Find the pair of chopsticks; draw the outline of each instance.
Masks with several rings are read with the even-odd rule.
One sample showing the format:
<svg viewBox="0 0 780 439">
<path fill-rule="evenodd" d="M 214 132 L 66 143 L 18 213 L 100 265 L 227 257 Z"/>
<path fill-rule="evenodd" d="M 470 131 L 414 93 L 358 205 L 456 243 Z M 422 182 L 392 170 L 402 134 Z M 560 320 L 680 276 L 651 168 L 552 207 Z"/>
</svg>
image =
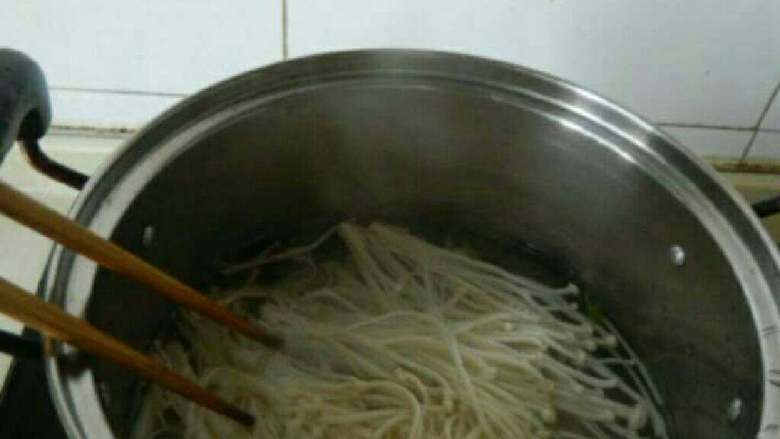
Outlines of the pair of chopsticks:
<svg viewBox="0 0 780 439">
<path fill-rule="evenodd" d="M 104 267 L 135 280 L 172 301 L 275 349 L 281 349 L 282 340 L 266 332 L 251 322 L 239 316 L 190 287 L 111 242 L 98 236 L 86 228 L 7 185 L 0 181 L 0 212 L 14 220 L 93 260 Z M 0 312 L 9 316 L 39 331 L 49 337 L 72 345 L 81 350 L 119 365 L 190 400 L 247 426 L 253 424 L 254 417 L 199 386 L 195 383 L 82 320 L 45 301 L 0 277 Z"/>
</svg>

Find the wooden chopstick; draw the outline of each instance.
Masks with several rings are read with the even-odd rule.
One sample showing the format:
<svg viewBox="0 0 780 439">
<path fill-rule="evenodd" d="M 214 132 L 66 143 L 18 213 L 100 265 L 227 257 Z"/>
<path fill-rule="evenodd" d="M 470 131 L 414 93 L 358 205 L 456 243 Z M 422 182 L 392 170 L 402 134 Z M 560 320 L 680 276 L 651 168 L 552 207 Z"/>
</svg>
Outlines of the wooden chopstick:
<svg viewBox="0 0 780 439">
<path fill-rule="evenodd" d="M 92 326 L 86 322 L 63 311 L 56 306 L 41 299 L 0 277 L 0 312 L 5 314 L 43 333 L 51 338 L 73 345 L 79 349 L 122 366 L 184 397 L 246 426 L 251 426 L 254 422 L 253 416 L 214 395 L 183 376 L 169 369 L 118 340 Z"/>
<path fill-rule="evenodd" d="M 280 349 L 283 343 L 282 339 L 270 334 L 255 324 L 235 314 L 225 307 L 209 299 L 204 295 L 115 244 L 100 237 L 88 229 L 0 181 L 0 211 L 16 221 L 93 260 L 106 268 L 126 276 L 154 290 L 172 301 L 195 311 L 240 333 L 256 339 L 272 349 Z"/>
</svg>

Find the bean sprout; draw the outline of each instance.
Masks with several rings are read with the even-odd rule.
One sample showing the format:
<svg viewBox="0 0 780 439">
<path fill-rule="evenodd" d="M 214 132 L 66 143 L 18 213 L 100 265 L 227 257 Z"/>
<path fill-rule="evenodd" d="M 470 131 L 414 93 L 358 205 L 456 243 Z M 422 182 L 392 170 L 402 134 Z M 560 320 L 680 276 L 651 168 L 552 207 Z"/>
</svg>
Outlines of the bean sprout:
<svg viewBox="0 0 780 439">
<path fill-rule="evenodd" d="M 367 227 L 345 222 L 310 245 L 265 254 L 225 270 L 231 273 L 251 270 L 248 283 L 237 290 L 220 292 L 220 301 L 286 339 L 284 352 L 271 351 L 195 314 L 183 314 L 178 337 L 163 343 L 155 355 L 167 365 L 257 416 L 255 425 L 248 429 L 155 386 L 149 389 L 134 432 L 138 439 L 175 436 L 251 438 L 367 438 L 453 439 L 502 438 L 640 438 L 669 439 L 655 403 L 662 403 L 644 367 L 613 326 L 592 323 L 572 304 L 579 291 L 573 284 L 558 290 L 452 250 L 437 247 L 394 227 L 375 224 Z M 255 283 L 256 274 L 268 263 L 286 262 L 297 268 L 286 279 L 270 284 Z M 341 239 L 349 254 L 344 261 L 318 261 L 313 254 L 325 240 Z"/>
</svg>

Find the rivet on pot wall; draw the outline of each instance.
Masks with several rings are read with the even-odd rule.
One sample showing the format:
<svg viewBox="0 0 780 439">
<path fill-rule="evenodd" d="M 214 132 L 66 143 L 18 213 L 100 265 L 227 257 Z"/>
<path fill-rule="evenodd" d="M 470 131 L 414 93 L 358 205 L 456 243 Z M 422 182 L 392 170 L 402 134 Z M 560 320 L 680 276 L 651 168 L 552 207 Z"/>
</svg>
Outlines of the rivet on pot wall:
<svg viewBox="0 0 780 439">
<path fill-rule="evenodd" d="M 670 248 L 670 253 L 669 251 L 671 261 L 674 265 L 679 267 L 684 265 L 686 261 L 686 255 L 685 251 L 680 245 L 675 245 Z"/>
<path fill-rule="evenodd" d="M 146 248 L 150 248 L 154 240 L 155 234 L 155 230 L 153 226 L 147 226 L 143 229 L 142 236 L 142 245 Z"/>
<path fill-rule="evenodd" d="M 734 398 L 731 402 L 728 407 L 727 414 L 727 419 L 731 422 L 735 422 L 740 416 L 742 414 L 743 404 L 742 400 L 739 398 Z"/>
</svg>

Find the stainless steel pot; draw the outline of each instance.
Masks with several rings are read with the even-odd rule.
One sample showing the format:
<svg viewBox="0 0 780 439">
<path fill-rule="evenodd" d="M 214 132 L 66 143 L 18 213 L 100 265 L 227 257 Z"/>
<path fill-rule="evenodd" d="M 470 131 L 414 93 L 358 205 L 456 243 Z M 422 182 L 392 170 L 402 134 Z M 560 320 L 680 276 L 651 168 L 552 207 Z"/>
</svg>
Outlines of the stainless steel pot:
<svg viewBox="0 0 780 439">
<path fill-rule="evenodd" d="M 617 325 L 647 365 L 664 398 L 671 432 L 675 438 L 780 438 L 780 271 L 776 249 L 750 210 L 716 174 L 648 122 L 586 90 L 532 70 L 468 56 L 434 52 L 375 50 L 321 55 L 289 61 L 247 73 L 207 89 L 165 112 L 117 152 L 88 182 L 70 211 L 71 217 L 198 287 L 215 281 L 216 261 L 235 249 L 298 234 L 314 233 L 343 218 L 376 219 L 403 225 L 436 240 L 442 231 L 467 235 L 499 263 L 530 272 L 534 263 L 515 265 L 516 256 L 530 252 L 546 256 L 536 265 L 570 274 Z M 132 283 L 98 268 L 90 261 L 57 247 L 53 251 L 42 296 L 138 347 L 143 348 L 170 322 L 172 306 Z M 125 436 L 132 425 L 139 389 L 134 376 L 59 346 L 59 355 L 45 359 L 51 391 L 69 435 L 74 438 Z"/>
</svg>

